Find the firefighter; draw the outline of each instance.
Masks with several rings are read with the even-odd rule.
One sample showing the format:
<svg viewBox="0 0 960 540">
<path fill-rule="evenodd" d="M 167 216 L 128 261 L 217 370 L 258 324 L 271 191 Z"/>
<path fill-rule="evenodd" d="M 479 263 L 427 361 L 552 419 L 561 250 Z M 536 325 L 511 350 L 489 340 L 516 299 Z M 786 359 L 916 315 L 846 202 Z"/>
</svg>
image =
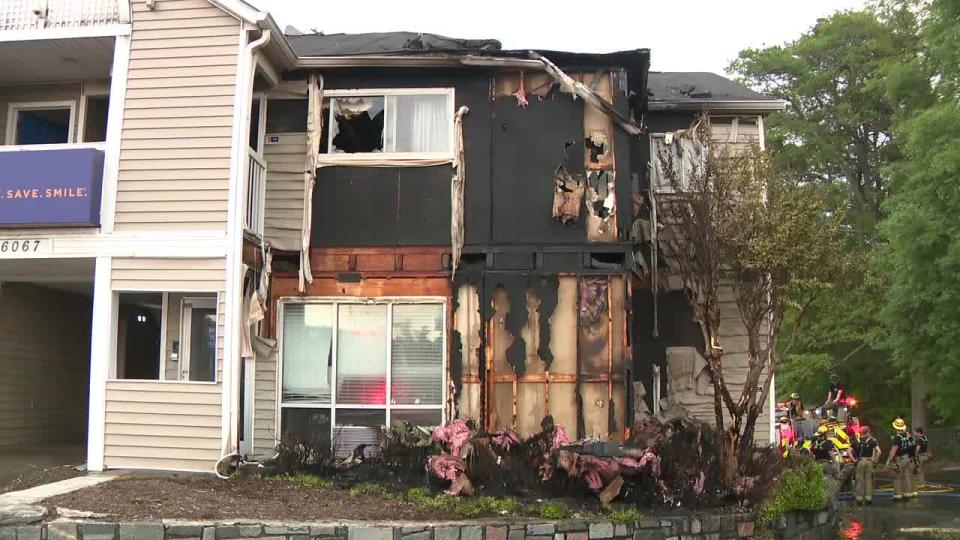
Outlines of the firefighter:
<svg viewBox="0 0 960 540">
<path fill-rule="evenodd" d="M 801 399 L 799 393 L 795 392 L 790 395 L 790 400 L 788 404 L 788 416 L 790 420 L 800 419 L 803 417 L 804 411 L 803 404 Z"/>
<path fill-rule="evenodd" d="M 844 386 L 839 382 L 839 378 L 837 374 L 834 373 L 830 375 L 830 385 L 827 398 L 823 406 L 823 410 L 825 414 L 833 413 L 832 416 L 836 418 L 836 412 L 839 408 L 842 402 L 846 397 L 846 391 Z"/>
<path fill-rule="evenodd" d="M 924 464 L 931 459 L 932 455 L 929 450 L 929 442 L 922 427 L 919 427 L 914 430 L 914 437 L 915 453 L 914 457 L 915 463 L 914 488 L 918 490 L 925 486 L 925 479 L 923 470 Z"/>
<path fill-rule="evenodd" d="M 785 416 L 780 418 L 779 432 L 780 440 L 780 447 L 783 457 L 787 457 L 790 451 L 796 446 L 797 440 L 796 433 L 792 425 L 787 417 Z"/>
<path fill-rule="evenodd" d="M 881 455 L 881 450 L 878 442 L 871 434 L 869 426 L 864 426 L 858 438 L 853 445 L 853 451 L 855 462 L 855 496 L 857 504 L 872 504 L 872 498 L 874 486 L 873 477 L 873 470 Z"/>
<path fill-rule="evenodd" d="M 817 431 L 817 434 L 813 442 L 812 449 L 813 456 L 820 461 L 826 461 L 832 463 L 834 476 L 839 475 L 841 471 L 839 466 L 840 464 L 838 460 L 839 454 L 834 443 L 827 435 L 829 428 L 826 426 L 820 426 Z"/>
<path fill-rule="evenodd" d="M 906 423 L 902 418 L 896 418 L 892 425 L 896 432 L 891 441 L 891 448 L 885 465 L 892 470 L 894 475 L 894 501 L 902 501 L 916 495 L 912 485 L 912 444 Z"/>
</svg>

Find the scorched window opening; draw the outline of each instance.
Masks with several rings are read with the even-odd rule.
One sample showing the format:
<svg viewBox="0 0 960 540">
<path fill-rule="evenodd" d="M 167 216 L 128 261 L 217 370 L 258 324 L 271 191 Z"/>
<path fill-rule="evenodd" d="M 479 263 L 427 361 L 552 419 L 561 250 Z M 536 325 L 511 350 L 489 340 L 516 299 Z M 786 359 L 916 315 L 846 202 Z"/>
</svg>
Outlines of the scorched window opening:
<svg viewBox="0 0 960 540">
<path fill-rule="evenodd" d="M 376 159 L 390 160 L 417 159 L 452 159 L 453 147 L 454 91 L 450 88 L 431 88 L 433 89 L 341 90 L 328 91 L 324 93 L 323 112 L 326 132 L 325 143 L 321 148 L 325 160 Z"/>
</svg>

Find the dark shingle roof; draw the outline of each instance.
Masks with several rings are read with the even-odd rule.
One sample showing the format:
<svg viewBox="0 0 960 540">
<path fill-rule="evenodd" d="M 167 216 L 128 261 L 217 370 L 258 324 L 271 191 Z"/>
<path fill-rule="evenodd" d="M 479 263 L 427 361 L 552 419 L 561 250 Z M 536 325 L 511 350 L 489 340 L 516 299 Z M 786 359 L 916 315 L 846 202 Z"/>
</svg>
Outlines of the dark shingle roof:
<svg viewBox="0 0 960 540">
<path fill-rule="evenodd" d="M 414 54 L 428 52 L 492 52 L 501 50 L 501 42 L 491 39 L 465 39 L 453 38 L 427 33 L 405 32 L 382 32 L 384 33 L 336 34 L 317 34 L 287 35 L 286 37 L 297 56 L 302 57 L 367 55 Z"/>
<path fill-rule="evenodd" d="M 743 85 L 716 74 L 705 72 L 658 72 L 650 71 L 648 78 L 648 98 L 651 103 L 662 102 L 684 103 L 682 102 L 699 103 L 707 101 L 780 101 L 776 98 L 757 92 Z"/>
</svg>

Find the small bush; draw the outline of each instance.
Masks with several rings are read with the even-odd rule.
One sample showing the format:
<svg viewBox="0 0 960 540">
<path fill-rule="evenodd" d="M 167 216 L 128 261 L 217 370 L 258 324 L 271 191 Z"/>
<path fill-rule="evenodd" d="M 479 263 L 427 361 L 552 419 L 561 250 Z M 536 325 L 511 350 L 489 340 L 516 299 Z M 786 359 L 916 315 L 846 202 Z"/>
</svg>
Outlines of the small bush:
<svg viewBox="0 0 960 540">
<path fill-rule="evenodd" d="M 644 516 L 637 508 L 630 506 L 617 506 L 608 508 L 605 511 L 606 517 L 612 521 L 624 523 L 629 523 L 638 522 L 642 520 Z"/>
<path fill-rule="evenodd" d="M 821 465 L 809 459 L 798 462 L 794 467 L 785 470 L 778 482 L 771 499 L 762 505 L 759 514 L 759 521 L 761 525 L 769 525 L 787 513 L 794 511 L 817 511 L 825 507 L 827 500 L 827 487 Z"/>
</svg>

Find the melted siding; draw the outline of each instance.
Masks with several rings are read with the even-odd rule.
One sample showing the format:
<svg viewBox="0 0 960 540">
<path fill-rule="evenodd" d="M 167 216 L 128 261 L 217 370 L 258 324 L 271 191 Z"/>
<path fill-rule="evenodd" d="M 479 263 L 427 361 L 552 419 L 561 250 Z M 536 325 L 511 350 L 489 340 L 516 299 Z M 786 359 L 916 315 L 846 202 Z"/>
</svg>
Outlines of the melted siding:
<svg viewBox="0 0 960 540">
<path fill-rule="evenodd" d="M 267 162 L 266 198 L 264 223 L 265 229 L 265 239 L 277 249 L 299 251 L 303 212 L 304 166 L 306 157 L 307 133 L 287 133 L 285 134 L 267 134 L 264 157 Z M 275 137 L 277 142 L 269 142 Z"/>
<path fill-rule="evenodd" d="M 155 10 L 147 10 L 143 0 L 133 0 L 133 27 L 122 137 L 115 222 L 117 230 L 226 230 L 231 140 L 240 33 L 240 22 L 205 0 L 166 0 L 158 3 Z"/>
</svg>

